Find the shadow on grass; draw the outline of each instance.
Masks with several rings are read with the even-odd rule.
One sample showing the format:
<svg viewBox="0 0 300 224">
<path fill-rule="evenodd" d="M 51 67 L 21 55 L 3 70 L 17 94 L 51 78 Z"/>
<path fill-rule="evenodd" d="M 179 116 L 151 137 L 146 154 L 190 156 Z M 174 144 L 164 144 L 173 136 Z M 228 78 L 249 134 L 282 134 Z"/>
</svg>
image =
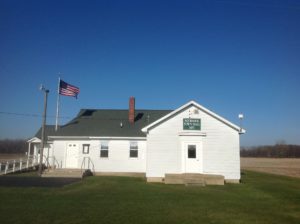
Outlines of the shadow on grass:
<svg viewBox="0 0 300 224">
<path fill-rule="evenodd" d="M 14 175 L 0 176 L 0 186 L 7 187 L 51 187 L 49 188 L 58 187 L 62 187 L 66 185 L 81 181 L 81 178 L 59 178 L 53 177 L 49 178 L 43 177 L 39 177 L 36 172 L 30 175 L 27 172 L 27 175 L 17 174 Z"/>
</svg>

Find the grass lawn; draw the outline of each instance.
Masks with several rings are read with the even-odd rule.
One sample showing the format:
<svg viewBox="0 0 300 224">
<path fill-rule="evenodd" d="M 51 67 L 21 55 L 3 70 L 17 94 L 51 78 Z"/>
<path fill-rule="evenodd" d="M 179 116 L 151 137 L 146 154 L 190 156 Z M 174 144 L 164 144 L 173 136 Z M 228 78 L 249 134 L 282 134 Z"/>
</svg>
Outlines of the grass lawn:
<svg viewBox="0 0 300 224">
<path fill-rule="evenodd" d="M 198 223 L 226 223 L 231 224 L 238 223 L 265 224 L 270 223 L 275 224 L 300 223 L 300 179 L 246 171 L 242 176 L 243 184 L 228 184 L 224 186 L 189 187 L 174 185 L 154 184 L 146 183 L 143 179 L 123 177 L 89 177 L 80 182 L 60 188 L 36 188 L 0 187 L 0 217 L 1 223 L 49 223 L 53 224 L 60 223 L 67 224 L 86 223 L 120 223 L 124 224 L 145 223 L 173 223 L 187 224 Z"/>
</svg>

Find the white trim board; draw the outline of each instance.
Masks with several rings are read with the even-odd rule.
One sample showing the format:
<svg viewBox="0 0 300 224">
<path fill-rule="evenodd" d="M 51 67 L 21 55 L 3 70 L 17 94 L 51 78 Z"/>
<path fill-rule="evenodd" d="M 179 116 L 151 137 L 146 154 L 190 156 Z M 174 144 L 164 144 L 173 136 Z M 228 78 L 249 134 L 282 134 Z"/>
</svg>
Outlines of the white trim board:
<svg viewBox="0 0 300 224">
<path fill-rule="evenodd" d="M 147 133 L 149 129 L 150 129 L 156 125 L 163 122 L 167 119 L 177 114 L 181 111 L 188 107 L 193 105 L 194 106 L 213 117 L 227 125 L 237 131 L 241 134 L 243 134 L 247 131 L 243 129 L 242 129 L 238 126 L 232 123 L 226 119 L 222 117 L 211 111 L 199 104 L 194 101 L 189 101 L 189 102 L 185 104 L 177 109 L 168 114 L 154 122 L 143 128 L 142 131 L 145 133 Z"/>
<path fill-rule="evenodd" d="M 116 137 L 102 136 L 104 137 L 96 136 L 50 136 L 47 138 L 51 139 L 55 139 L 60 140 L 64 139 L 71 140 L 82 140 L 86 139 L 91 140 L 99 140 L 103 139 L 108 140 L 147 140 L 147 138 L 145 137 Z"/>
</svg>

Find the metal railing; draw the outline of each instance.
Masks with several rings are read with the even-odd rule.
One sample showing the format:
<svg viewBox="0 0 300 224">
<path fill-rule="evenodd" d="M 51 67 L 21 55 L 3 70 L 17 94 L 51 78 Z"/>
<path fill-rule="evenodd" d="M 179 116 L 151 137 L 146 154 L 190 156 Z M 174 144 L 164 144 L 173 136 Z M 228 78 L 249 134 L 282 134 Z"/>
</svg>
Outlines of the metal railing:
<svg viewBox="0 0 300 224">
<path fill-rule="evenodd" d="M 36 156 L 31 156 L 25 159 L 23 158 L 18 159 L 10 160 L 9 160 L 4 163 L 0 163 L 0 175 L 4 175 L 10 173 L 12 173 L 24 170 L 24 169 L 28 169 L 38 165 L 37 159 Z"/>
<path fill-rule="evenodd" d="M 44 154 L 43 156 L 43 161 L 46 168 L 47 166 L 47 168 L 51 167 L 49 160 L 49 157 L 46 157 Z M 45 161 L 45 162 L 44 163 L 44 161 Z"/>
<path fill-rule="evenodd" d="M 44 156 L 45 166 L 48 168 L 52 168 L 54 169 L 63 167 L 59 164 L 59 163 L 55 156 L 52 156 L 48 157 Z"/>
<path fill-rule="evenodd" d="M 84 171 L 85 173 L 85 170 L 89 170 L 94 174 L 95 171 L 94 164 L 90 157 L 83 157 L 83 158 L 81 166 L 81 171 L 82 175 Z"/>
<path fill-rule="evenodd" d="M 53 161 L 53 166 L 56 168 L 62 168 L 62 162 L 61 165 L 58 161 L 55 156 L 52 157 Z"/>
</svg>

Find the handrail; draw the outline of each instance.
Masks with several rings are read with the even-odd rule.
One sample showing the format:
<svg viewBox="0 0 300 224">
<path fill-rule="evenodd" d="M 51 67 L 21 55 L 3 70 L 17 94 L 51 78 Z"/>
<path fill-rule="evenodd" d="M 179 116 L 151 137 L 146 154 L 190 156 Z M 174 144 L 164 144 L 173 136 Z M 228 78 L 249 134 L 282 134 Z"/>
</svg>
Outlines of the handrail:
<svg viewBox="0 0 300 224">
<path fill-rule="evenodd" d="M 23 160 L 27 160 L 28 158 L 28 156 L 23 156 L 25 157 L 18 157 L 18 159 L 7 159 L 5 162 L 13 163 L 14 160 L 18 160 L 22 159 Z M 29 156 L 29 159 L 32 159 L 32 157 L 36 157 L 32 155 L 33 156 Z"/>
<path fill-rule="evenodd" d="M 4 163 L 0 163 L 0 175 L 3 174 L 13 173 L 19 171 L 33 167 L 38 164 L 34 156 L 30 156 L 26 158 L 14 159 L 8 160 Z M 4 167 L 3 171 L 2 168 L 2 167 Z"/>
<path fill-rule="evenodd" d="M 45 165 L 48 169 L 49 167 L 52 168 L 61 168 L 61 167 L 58 161 L 55 156 L 48 156 L 50 157 L 43 156 L 44 159 L 46 163 Z M 52 162 L 48 161 L 51 159 L 52 159 Z"/>
<path fill-rule="evenodd" d="M 81 174 L 83 174 L 83 169 L 86 169 L 86 159 L 87 161 L 87 166 L 89 167 L 87 167 L 93 174 L 95 171 L 94 164 L 90 157 L 83 157 L 82 163 L 81 166 Z M 91 163 L 91 168 L 93 169 L 90 169 L 90 165 Z"/>
<path fill-rule="evenodd" d="M 59 163 L 55 156 L 53 156 L 53 164 L 54 166 L 56 162 L 57 165 L 57 168 L 61 168 Z"/>
<path fill-rule="evenodd" d="M 44 165 L 48 168 L 49 167 L 51 167 L 49 160 L 49 157 L 46 157 L 44 154 L 43 157 L 45 160 L 46 164 Z"/>
</svg>

